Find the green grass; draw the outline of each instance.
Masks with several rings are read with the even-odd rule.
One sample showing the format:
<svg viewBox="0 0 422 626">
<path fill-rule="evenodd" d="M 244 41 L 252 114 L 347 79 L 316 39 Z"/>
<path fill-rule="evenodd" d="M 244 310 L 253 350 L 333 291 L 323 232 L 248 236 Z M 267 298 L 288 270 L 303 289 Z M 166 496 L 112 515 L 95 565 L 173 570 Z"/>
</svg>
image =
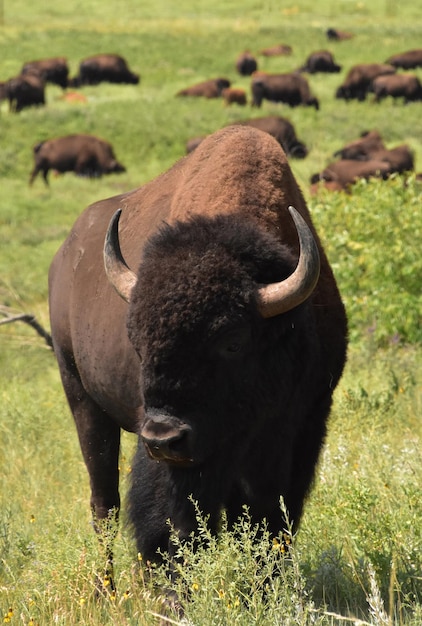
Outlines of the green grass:
<svg viewBox="0 0 422 626">
<path fill-rule="evenodd" d="M 288 117 L 311 151 L 306 159 L 290 163 L 303 190 L 337 278 L 349 316 L 351 346 L 345 374 L 337 390 L 326 445 L 299 532 L 285 559 L 263 539 L 252 541 L 257 531 L 243 518 L 235 535 L 225 531 L 196 554 L 184 547 L 181 583 L 192 593 L 186 616 L 194 624 L 345 625 L 359 619 L 374 626 L 419 626 L 422 621 L 422 513 L 421 482 L 422 339 L 421 184 L 411 177 L 357 184 L 352 194 L 309 195 L 309 177 L 324 167 L 334 151 L 366 129 L 378 128 L 390 148 L 406 141 L 415 152 L 416 171 L 422 171 L 421 104 L 339 102 L 333 95 L 349 67 L 358 62 L 383 61 L 391 54 L 420 46 L 421 13 L 416 2 L 305 0 L 289 3 L 219 0 L 207 5 L 199 1 L 106 3 L 92 0 L 56 3 L 3 0 L 0 29 L 0 81 L 17 73 L 25 60 L 65 54 L 74 75 L 81 58 L 101 51 L 122 53 L 141 78 L 139 86 L 101 85 L 82 89 L 86 104 L 64 102 L 60 88 L 47 87 L 47 107 L 10 114 L 5 102 L 0 104 L 0 303 L 17 312 L 31 312 L 48 329 L 47 272 L 52 258 L 80 211 L 91 202 L 137 187 L 171 166 L 185 151 L 185 141 L 240 119 L 276 113 Z M 0 507 L 0 619 L 13 624 L 155 624 L 163 608 L 143 563 L 139 563 L 128 528 L 123 528 L 116 541 L 117 596 L 95 599 L 96 576 L 102 576 L 104 559 L 90 523 L 88 479 L 52 353 L 33 330 L 20 322 L 0 327 L 0 469 L 2 480 Z M 314 49 L 329 48 L 343 67 L 342 74 L 308 78 L 321 103 L 321 111 L 264 103 L 261 110 L 223 106 L 221 101 L 174 98 L 181 87 L 221 74 L 249 92 L 249 79 L 238 76 L 233 68 L 237 54 L 248 47 L 254 53 L 277 42 L 293 45 L 292 57 L 258 58 L 261 69 L 284 72 L 297 68 Z M 52 178 L 48 189 L 40 178 L 29 188 L 33 145 L 42 139 L 74 132 L 89 132 L 110 140 L 128 172 L 95 180 L 80 179 L 70 174 Z M 125 434 L 121 462 L 123 494 L 126 490 L 134 440 Z M 324 32 L 330 25 L 357 33 L 355 39 L 337 44 L 328 43 Z M 153 579 L 166 585 L 165 573 L 157 570 Z"/>
</svg>

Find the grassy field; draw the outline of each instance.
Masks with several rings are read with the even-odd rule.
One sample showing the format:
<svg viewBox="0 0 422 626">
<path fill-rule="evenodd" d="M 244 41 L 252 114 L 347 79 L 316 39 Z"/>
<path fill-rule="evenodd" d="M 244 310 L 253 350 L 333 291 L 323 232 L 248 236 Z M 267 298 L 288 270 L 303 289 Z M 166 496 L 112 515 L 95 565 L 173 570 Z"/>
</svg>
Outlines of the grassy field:
<svg viewBox="0 0 422 626">
<path fill-rule="evenodd" d="M 66 102 L 59 87 L 47 86 L 47 106 L 11 114 L 5 102 L 0 105 L 0 307 L 34 314 L 48 330 L 47 273 L 52 258 L 78 214 L 89 203 L 136 187 L 162 172 L 184 154 L 186 139 L 213 131 L 235 120 L 272 114 L 287 116 L 310 151 L 307 159 L 290 163 L 304 192 L 339 283 L 349 316 L 351 342 L 348 365 L 336 394 L 327 441 L 300 530 L 288 556 L 280 559 L 279 545 L 267 552 L 265 540 L 252 542 L 256 530 L 243 518 L 236 536 L 224 531 L 218 540 L 211 539 L 208 551 L 185 551 L 181 583 L 192 592 L 186 618 L 194 625 L 326 625 L 419 626 L 422 622 L 422 350 L 421 184 L 412 176 L 358 184 L 352 194 L 309 195 L 309 177 L 328 163 L 334 151 L 366 129 L 378 128 L 389 147 L 407 142 L 415 152 L 416 171 L 422 171 L 421 104 L 336 101 L 333 94 L 350 66 L 358 62 L 382 62 L 391 54 L 420 46 L 421 19 L 418 4 L 407 0 L 292 2 L 216 0 L 210 6 L 195 0 L 105 3 L 93 0 L 56 3 L 3 0 L 0 9 L 0 82 L 18 73 L 24 61 L 51 56 L 67 55 L 73 76 L 81 59 L 96 52 L 115 52 L 125 56 L 132 70 L 141 74 L 140 85 L 83 87 L 84 103 Z M 139 563 L 129 531 L 123 527 L 116 544 L 117 593 L 98 600 L 94 597 L 96 578 L 103 570 L 103 558 L 90 524 L 88 480 L 52 353 L 31 328 L 18 323 L 0 326 L 0 469 L 2 480 L 0 507 L 0 619 L 11 624 L 39 625 L 56 624 L 156 624 L 162 608 L 143 564 Z M 249 91 L 249 79 L 238 76 L 233 66 L 238 53 L 247 48 L 255 53 L 278 42 L 292 45 L 293 55 L 268 59 L 258 55 L 260 69 L 284 72 L 297 68 L 313 50 L 329 48 L 343 67 L 341 74 L 310 76 L 311 87 L 321 102 L 321 111 L 264 103 L 262 109 L 224 107 L 222 101 L 175 99 L 177 90 L 206 78 L 224 76 Z M 29 188 L 33 145 L 40 140 L 73 132 L 92 133 L 111 141 L 127 173 L 89 180 L 68 174 L 51 178 L 48 189 L 40 178 Z M 133 438 L 124 436 L 121 463 L 123 494 L 130 469 Z M 330 26 L 354 32 L 354 39 L 328 44 L 324 31 Z M 160 570 L 154 580 L 164 581 Z"/>
</svg>

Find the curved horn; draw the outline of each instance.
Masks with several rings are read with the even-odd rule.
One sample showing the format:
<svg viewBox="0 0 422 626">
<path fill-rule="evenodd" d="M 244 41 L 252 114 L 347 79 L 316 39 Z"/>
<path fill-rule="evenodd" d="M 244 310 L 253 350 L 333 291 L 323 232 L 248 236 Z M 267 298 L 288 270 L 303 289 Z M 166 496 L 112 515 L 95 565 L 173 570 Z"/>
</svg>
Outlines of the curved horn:
<svg viewBox="0 0 422 626">
<path fill-rule="evenodd" d="M 120 248 L 118 232 L 118 225 L 122 210 L 119 208 L 113 216 L 110 222 L 105 238 L 103 254 L 105 271 L 108 279 L 119 295 L 127 302 L 130 300 L 131 292 L 137 280 L 136 274 L 129 268 L 124 259 Z"/>
<path fill-rule="evenodd" d="M 259 312 L 263 317 L 268 318 L 287 312 L 303 302 L 310 296 L 318 281 L 320 269 L 320 260 L 317 245 L 310 229 L 302 217 L 294 207 L 290 206 L 288 209 L 295 223 L 299 237 L 300 251 L 299 261 L 295 270 L 288 278 L 280 282 L 259 287 L 257 295 Z"/>
</svg>

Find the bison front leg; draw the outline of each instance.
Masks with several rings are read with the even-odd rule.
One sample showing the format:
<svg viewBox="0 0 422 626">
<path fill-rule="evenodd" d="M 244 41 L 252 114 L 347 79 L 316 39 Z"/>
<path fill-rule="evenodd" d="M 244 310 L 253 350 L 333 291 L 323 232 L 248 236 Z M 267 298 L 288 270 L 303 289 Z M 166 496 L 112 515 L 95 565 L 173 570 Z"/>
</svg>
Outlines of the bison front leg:
<svg viewBox="0 0 422 626">
<path fill-rule="evenodd" d="M 64 388 L 76 426 L 83 458 L 89 474 L 91 493 L 91 507 L 94 527 L 104 551 L 106 566 L 104 581 L 106 587 L 114 588 L 113 577 L 113 542 L 116 534 L 120 507 L 118 462 L 120 445 L 120 428 L 99 405 L 95 403 L 85 390 L 76 371 L 56 350 L 56 354 L 59 364 Z"/>
</svg>

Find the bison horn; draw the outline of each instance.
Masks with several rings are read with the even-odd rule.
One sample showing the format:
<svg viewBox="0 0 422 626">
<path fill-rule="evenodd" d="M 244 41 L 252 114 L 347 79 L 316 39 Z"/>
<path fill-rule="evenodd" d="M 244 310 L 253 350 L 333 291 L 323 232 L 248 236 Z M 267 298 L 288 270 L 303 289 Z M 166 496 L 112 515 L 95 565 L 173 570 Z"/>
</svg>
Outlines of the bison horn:
<svg viewBox="0 0 422 626">
<path fill-rule="evenodd" d="M 289 211 L 295 223 L 298 233 L 300 248 L 300 257 L 295 271 L 286 279 L 280 282 L 259 287 L 257 296 L 259 313 L 264 317 L 269 318 L 287 312 L 303 302 L 310 296 L 318 281 L 320 269 L 320 260 L 317 245 L 310 229 L 303 218 L 294 207 L 290 206 Z"/>
<path fill-rule="evenodd" d="M 118 232 L 118 223 L 123 209 L 118 209 L 111 219 L 105 238 L 104 249 L 104 265 L 107 277 L 119 295 L 127 302 L 129 302 L 132 290 L 137 280 L 136 274 L 129 268 L 124 259 L 120 248 Z"/>
</svg>

